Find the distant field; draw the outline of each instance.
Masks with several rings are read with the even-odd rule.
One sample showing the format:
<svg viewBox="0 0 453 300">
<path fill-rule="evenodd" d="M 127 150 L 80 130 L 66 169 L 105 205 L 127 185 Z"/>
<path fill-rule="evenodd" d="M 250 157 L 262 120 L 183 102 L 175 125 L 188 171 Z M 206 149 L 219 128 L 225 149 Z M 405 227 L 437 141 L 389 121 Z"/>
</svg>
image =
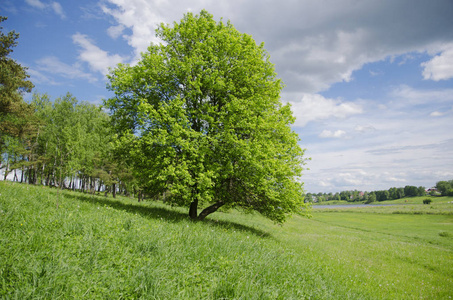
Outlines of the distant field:
<svg viewBox="0 0 453 300">
<path fill-rule="evenodd" d="M 235 212 L 214 214 L 205 222 L 191 222 L 186 215 L 186 209 L 172 208 L 156 202 L 137 203 L 134 199 L 122 198 L 118 200 L 40 187 L 0 182 L 0 292 L 0 299 L 38 299 L 260 299 L 450 299 L 453 289 L 453 218 L 448 201 L 440 200 L 430 205 L 417 204 L 392 206 L 400 211 L 369 207 L 365 209 L 314 209 L 310 220 L 296 216 L 282 226 L 278 226 L 256 214 L 246 215 Z M 415 208 L 405 212 L 406 206 Z"/>
<path fill-rule="evenodd" d="M 389 204 L 423 204 L 423 199 L 431 199 L 435 203 L 444 203 L 453 202 L 453 197 L 448 197 L 428 196 L 419 196 L 415 197 L 409 197 L 393 200 L 377 201 L 370 203 L 370 205 Z M 330 201 L 324 201 L 320 203 L 314 203 L 314 208 L 318 205 L 346 205 L 363 204 L 363 202 L 350 202 L 342 200 L 332 200 Z"/>
<path fill-rule="evenodd" d="M 401 214 L 433 214 L 437 215 L 441 214 L 448 215 L 453 215 L 453 197 L 434 197 L 424 196 L 422 197 L 414 197 L 378 202 L 374 202 L 368 205 L 362 205 L 356 202 L 352 203 L 343 201 L 341 203 L 333 204 L 336 207 L 328 208 L 319 208 L 318 205 L 313 205 L 313 210 L 315 211 L 327 209 L 329 212 L 336 211 L 346 212 L 365 213 Z M 430 199 L 432 200 L 431 204 L 423 204 L 423 199 Z M 391 206 L 378 206 L 383 204 L 387 205 L 391 204 Z M 323 206 L 330 201 L 321 203 Z M 337 207 L 337 205 L 345 205 L 341 207 Z M 355 207 L 358 205 L 362 207 Z"/>
</svg>

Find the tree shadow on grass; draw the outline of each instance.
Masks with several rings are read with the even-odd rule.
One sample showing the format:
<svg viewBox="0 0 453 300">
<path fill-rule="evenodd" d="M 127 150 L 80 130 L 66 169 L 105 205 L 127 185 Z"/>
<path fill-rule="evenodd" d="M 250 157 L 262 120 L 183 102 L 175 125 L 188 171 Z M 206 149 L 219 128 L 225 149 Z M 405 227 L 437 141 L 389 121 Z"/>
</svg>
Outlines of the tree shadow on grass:
<svg viewBox="0 0 453 300">
<path fill-rule="evenodd" d="M 229 221 L 206 219 L 202 221 L 194 221 L 190 219 L 187 213 L 183 213 L 169 206 L 168 208 L 162 207 L 150 206 L 146 204 L 130 204 L 117 200 L 92 195 L 71 193 L 65 193 L 64 198 L 71 198 L 80 201 L 94 204 L 100 206 L 107 206 L 116 210 L 120 210 L 139 215 L 146 218 L 153 219 L 164 219 L 170 222 L 177 223 L 183 221 L 201 222 L 210 226 L 232 230 L 243 231 L 260 237 L 267 238 L 272 236 L 267 232 L 253 227 L 238 223 Z"/>
</svg>

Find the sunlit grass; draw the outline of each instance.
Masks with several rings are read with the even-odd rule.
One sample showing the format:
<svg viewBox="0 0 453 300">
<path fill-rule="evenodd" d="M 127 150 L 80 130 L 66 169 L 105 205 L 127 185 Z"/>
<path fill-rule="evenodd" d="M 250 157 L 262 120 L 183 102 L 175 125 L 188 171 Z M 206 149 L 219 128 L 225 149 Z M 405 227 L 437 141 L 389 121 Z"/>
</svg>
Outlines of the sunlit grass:
<svg viewBox="0 0 453 300">
<path fill-rule="evenodd" d="M 256 214 L 246 215 L 235 212 L 213 214 L 204 222 L 193 222 L 188 219 L 186 209 L 172 208 L 160 203 L 150 202 L 140 203 L 128 198 L 115 199 L 68 192 L 59 192 L 54 189 L 0 182 L 0 298 L 89 299 L 99 298 L 114 299 L 333 299 L 448 299 L 453 289 L 453 230 L 452 215 L 434 215 L 323 211 L 315 209 L 312 220 L 296 216 L 283 226 L 278 226 Z"/>
</svg>

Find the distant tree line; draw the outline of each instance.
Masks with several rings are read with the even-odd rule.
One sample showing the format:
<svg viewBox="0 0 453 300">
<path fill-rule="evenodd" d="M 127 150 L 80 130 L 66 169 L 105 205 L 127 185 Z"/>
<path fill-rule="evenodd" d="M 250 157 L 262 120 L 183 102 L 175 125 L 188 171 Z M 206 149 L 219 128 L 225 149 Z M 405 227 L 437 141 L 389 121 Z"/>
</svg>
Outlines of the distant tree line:
<svg viewBox="0 0 453 300">
<path fill-rule="evenodd" d="M 448 181 L 441 181 L 437 182 L 435 188 L 431 189 L 428 191 L 422 186 L 417 187 L 408 185 L 399 188 L 393 187 L 387 190 L 381 190 L 368 192 L 364 190 L 364 192 L 356 190 L 345 191 L 334 193 L 307 193 L 305 196 L 305 202 L 320 202 L 336 200 L 342 200 L 350 202 L 360 202 L 371 203 L 377 201 L 394 200 L 409 197 L 424 196 L 428 194 L 432 195 L 453 196 L 453 180 Z"/>
</svg>

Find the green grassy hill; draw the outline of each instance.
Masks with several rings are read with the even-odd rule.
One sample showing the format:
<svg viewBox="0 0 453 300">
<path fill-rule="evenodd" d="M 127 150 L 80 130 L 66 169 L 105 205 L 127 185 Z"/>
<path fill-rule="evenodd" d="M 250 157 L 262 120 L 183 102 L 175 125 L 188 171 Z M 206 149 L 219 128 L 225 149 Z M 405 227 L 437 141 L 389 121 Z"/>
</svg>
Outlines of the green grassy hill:
<svg viewBox="0 0 453 300">
<path fill-rule="evenodd" d="M 453 214 L 445 213 L 453 204 L 440 203 L 439 213 L 424 214 L 364 211 L 314 210 L 312 219 L 295 217 L 281 227 L 255 214 L 246 215 L 235 212 L 213 214 L 207 221 L 195 222 L 188 220 L 186 209 L 172 208 L 160 203 L 150 202 L 140 203 L 128 198 L 115 199 L 0 181 L 0 298 L 5 299 L 259 299 L 448 299 L 453 290 Z"/>
</svg>

